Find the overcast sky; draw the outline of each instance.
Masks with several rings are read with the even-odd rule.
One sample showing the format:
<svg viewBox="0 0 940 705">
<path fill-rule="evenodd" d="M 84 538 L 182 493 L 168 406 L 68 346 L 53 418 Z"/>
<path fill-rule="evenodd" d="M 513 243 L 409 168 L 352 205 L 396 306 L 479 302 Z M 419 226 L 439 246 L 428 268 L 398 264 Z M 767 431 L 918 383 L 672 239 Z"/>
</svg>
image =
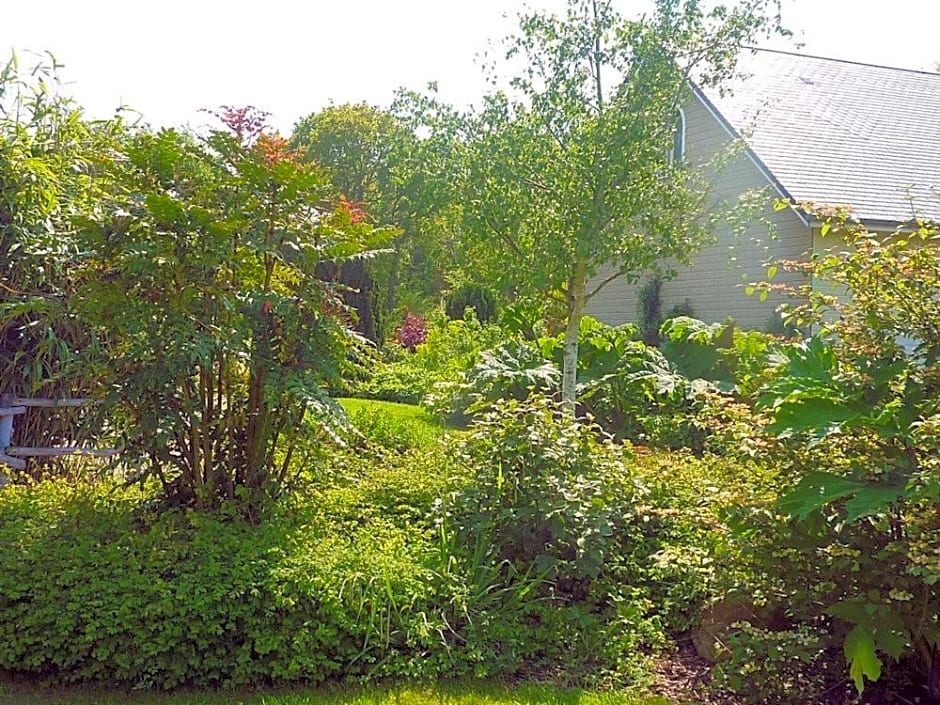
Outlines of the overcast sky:
<svg viewBox="0 0 940 705">
<path fill-rule="evenodd" d="M 265 0 L 248 4 L 235 0 L 0 0 L 0 56 L 16 50 L 51 51 L 63 65 L 70 92 L 95 117 L 107 116 L 123 103 L 136 109 L 153 125 L 200 124 L 199 108 L 250 104 L 272 112 L 274 123 L 287 133 L 298 118 L 331 103 L 364 101 L 387 106 L 397 86 L 421 89 L 430 81 L 438 81 L 443 99 L 462 106 L 477 100 L 485 88 L 475 56 L 511 30 L 522 2 L 491 0 L 458 3 L 451 0 Z M 805 44 L 802 51 L 823 56 L 914 69 L 932 69 L 940 59 L 936 35 L 940 22 L 940 3 L 935 0 L 893 0 L 889 3 L 858 0 L 783 0 L 784 20 Z M 646 7 L 648 0 L 613 0 L 623 14 L 632 15 Z M 563 7 L 563 0 L 531 0 L 534 7 Z"/>
</svg>

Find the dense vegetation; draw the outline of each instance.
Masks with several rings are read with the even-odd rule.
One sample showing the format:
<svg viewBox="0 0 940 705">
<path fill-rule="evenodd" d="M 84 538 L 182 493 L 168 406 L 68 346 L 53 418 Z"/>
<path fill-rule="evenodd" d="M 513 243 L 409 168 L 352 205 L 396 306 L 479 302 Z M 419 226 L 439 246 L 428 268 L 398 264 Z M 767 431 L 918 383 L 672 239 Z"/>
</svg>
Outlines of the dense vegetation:
<svg viewBox="0 0 940 705">
<path fill-rule="evenodd" d="M 54 68 L 43 64 L 23 72 L 13 60 L 0 75 L 0 394 L 93 397 L 84 415 L 31 413 L 16 423 L 20 443 L 41 446 L 64 442 L 121 445 L 121 459 L 95 468 L 70 459 L 31 463 L 0 496 L 0 670 L 54 684 L 84 683 L 163 688 L 502 676 L 643 689 L 655 680 L 656 660 L 694 649 L 712 663 L 711 696 L 749 703 L 843 702 L 886 680 L 940 697 L 940 510 L 940 268 L 937 225 L 919 222 L 889 238 L 878 238 L 844 218 L 826 222 L 838 246 L 799 267 L 837 288 L 799 291 L 784 318 L 797 334 L 790 338 L 658 311 L 652 281 L 636 326 L 611 327 L 581 314 L 574 290 L 587 270 L 582 255 L 554 262 L 575 278 L 518 288 L 498 278 L 482 286 L 475 263 L 460 259 L 480 245 L 479 212 L 432 176 L 446 164 L 499 169 L 486 155 L 500 142 L 475 142 L 446 107 L 410 93 L 388 114 L 365 106 L 334 107 L 301 122 L 291 141 L 270 132 L 258 110 L 222 108 L 205 134 L 87 120 L 57 91 Z M 531 236 L 533 201 L 500 207 L 503 226 Z M 531 17 L 522 32 L 538 46 L 563 24 Z M 562 53 L 615 20 L 575 2 L 596 21 L 585 36 L 566 36 Z M 530 125 L 521 111 L 502 115 L 514 129 Z M 766 25 L 732 14 L 743 33 Z M 676 47 L 697 42 L 691 22 Z M 585 134 L 607 123 L 584 119 Z M 600 196 L 589 222 L 605 215 Z M 657 122 L 644 135 L 667 138 Z M 659 269 L 637 258 L 628 267 Z"/>
</svg>

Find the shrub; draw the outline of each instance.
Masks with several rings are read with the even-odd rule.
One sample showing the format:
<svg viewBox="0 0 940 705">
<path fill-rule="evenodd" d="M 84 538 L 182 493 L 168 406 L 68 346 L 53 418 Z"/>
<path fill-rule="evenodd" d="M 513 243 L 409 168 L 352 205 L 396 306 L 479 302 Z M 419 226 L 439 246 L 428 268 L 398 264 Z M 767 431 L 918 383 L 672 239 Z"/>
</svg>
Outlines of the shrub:
<svg viewBox="0 0 940 705">
<path fill-rule="evenodd" d="M 524 402 L 509 401 L 477 421 L 460 452 L 460 460 L 471 468 L 475 478 L 472 487 L 456 499 L 449 516 L 461 533 L 469 537 L 484 531 L 499 551 L 499 556 L 526 570 L 532 565 L 554 577 L 580 582 L 597 576 L 600 571 L 617 512 L 630 497 L 616 497 L 613 479 L 623 474 L 623 451 L 610 443 L 597 440 L 598 428 L 564 419 L 556 405 L 536 396 Z"/>
<path fill-rule="evenodd" d="M 481 285 L 472 283 L 466 283 L 461 285 L 448 294 L 444 302 L 446 315 L 452 320 L 464 319 L 467 308 L 473 309 L 476 319 L 482 323 L 487 323 L 495 319 L 496 311 L 496 302 L 492 292 L 487 288 Z"/>
<path fill-rule="evenodd" d="M 701 452 L 706 434 L 704 424 L 700 423 L 697 415 L 703 406 L 707 394 L 714 391 L 711 384 L 702 380 L 690 380 L 678 373 L 656 348 L 640 342 L 630 342 L 613 371 L 596 379 L 586 381 L 581 390 L 581 397 L 585 410 L 593 415 L 605 429 L 617 435 L 650 445 L 670 447 L 686 447 Z"/>
<path fill-rule="evenodd" d="M 444 456 L 413 451 L 400 455 L 357 451 L 334 454 L 324 475 L 306 493 L 296 494 L 260 527 L 234 517 L 177 510 L 154 513 L 151 495 L 112 487 L 72 487 L 52 483 L 10 488 L 0 494 L 0 543 L 9 548 L 0 554 L 0 669 L 37 676 L 49 683 L 95 682 L 124 687 L 233 686 L 284 681 L 319 682 L 329 678 L 374 679 L 392 676 L 429 677 L 466 673 L 490 657 L 486 643 L 470 649 L 450 625 L 462 624 L 464 609 L 499 622 L 499 601 L 493 601 L 486 577 L 450 572 L 429 518 L 436 500 L 460 483 Z"/>
<path fill-rule="evenodd" d="M 561 678 L 642 682 L 648 676 L 646 657 L 665 645 L 668 630 L 686 630 L 699 606 L 737 574 L 728 561 L 735 553 L 720 513 L 729 505 L 744 502 L 757 482 L 752 468 L 714 459 L 699 460 L 679 454 L 640 454 L 598 438 L 597 428 L 565 421 L 549 403 L 513 403 L 478 427 L 459 451 L 435 443 L 398 450 L 390 444 L 364 443 L 330 451 L 323 468 L 304 490 L 293 493 L 261 526 L 248 525 L 230 511 L 215 515 L 179 510 L 154 513 L 154 497 L 142 490 L 44 483 L 0 492 L 0 496 L 0 596 L 0 669 L 38 676 L 49 682 L 102 682 L 127 687 L 223 686 L 346 678 L 492 676 L 551 672 Z"/>
<path fill-rule="evenodd" d="M 695 317 L 695 313 L 694 306 L 690 298 L 685 298 L 683 301 L 672 306 L 666 314 L 666 318 L 689 317 Z"/>
<path fill-rule="evenodd" d="M 57 167 L 66 172 L 94 167 L 96 191 L 62 209 L 68 213 L 68 277 L 17 293 L 8 307 L 9 288 L 0 304 L 0 329 L 36 326 L 55 330 L 63 308 L 70 326 L 83 331 L 85 339 L 74 354 L 60 354 L 76 341 L 72 335 L 60 339 L 52 358 L 70 363 L 55 372 L 80 387 L 90 384 L 101 401 L 87 412 L 101 432 L 121 439 L 122 459 L 160 482 L 168 501 L 210 510 L 235 500 L 255 519 L 265 501 L 279 497 L 299 469 L 291 462 L 300 446 L 316 442 L 315 427 L 329 431 L 335 410 L 323 390 L 339 381 L 355 351 L 347 314 L 335 287 L 318 278 L 319 265 L 364 254 L 393 234 L 354 220 L 347 209 L 322 206 L 330 189 L 321 175 L 286 148 L 286 141 L 264 127 L 264 114 L 252 108 L 225 109 L 217 115 L 224 127 L 198 136 L 174 130 L 126 130 L 118 123 L 100 126 L 100 134 L 111 134 L 110 145 L 98 144 L 101 154 Z M 58 256 L 41 239 L 27 238 L 16 245 L 27 261 Z"/>
<path fill-rule="evenodd" d="M 940 697 L 940 602 L 935 587 L 940 578 L 940 563 L 936 560 L 940 411 L 940 337 L 936 323 L 940 313 L 940 267 L 936 247 L 940 242 L 935 225 L 923 225 L 917 231 L 883 238 L 837 222 L 849 244 L 844 251 L 824 254 L 808 265 L 815 277 L 845 287 L 852 295 L 839 298 L 819 291 L 809 293 L 809 304 L 792 312 L 788 320 L 816 326 L 816 336 L 783 349 L 786 359 L 763 389 L 761 405 L 771 422 L 764 428 L 776 444 L 775 454 L 789 470 L 789 480 L 782 488 L 777 511 L 787 520 L 753 516 L 749 526 L 752 561 L 797 625 L 829 620 L 836 647 L 841 645 L 852 681 L 861 694 L 866 682 L 878 680 L 888 665 L 910 657 L 918 663 L 931 697 Z"/>
<path fill-rule="evenodd" d="M 596 379 L 616 371 L 622 357 L 635 341 L 639 340 L 639 329 L 633 323 L 612 327 L 589 316 L 584 316 L 580 322 L 579 335 L 579 354 L 578 367 L 579 381 L 584 382 Z M 562 365 L 564 334 L 553 336 L 543 336 L 536 341 L 544 357 L 555 363 L 560 369 Z"/>
<path fill-rule="evenodd" d="M 453 529 L 459 545 L 488 545 L 490 565 L 504 565 L 511 574 L 530 578 L 519 585 L 509 580 L 507 590 L 529 589 L 534 577 L 539 601 L 528 616 L 527 647 L 536 663 L 563 658 L 566 672 L 580 675 L 605 671 L 640 678 L 644 656 L 663 644 L 664 636 L 657 620 L 649 614 L 653 607 L 643 575 L 647 560 L 638 511 L 646 494 L 624 466 L 630 450 L 605 439 L 597 427 L 566 418 L 557 404 L 536 396 L 521 402 L 508 400 L 476 421 L 458 452 L 458 461 L 471 471 L 469 486 L 453 495 L 443 508 L 444 525 Z"/>
<path fill-rule="evenodd" d="M 479 361 L 456 382 L 439 384 L 435 392 L 425 399 L 428 407 L 454 423 L 466 423 L 471 413 L 475 414 L 488 409 L 498 400 L 514 399 L 520 401 L 533 393 L 550 394 L 558 391 L 561 374 L 559 368 L 544 359 L 535 345 L 521 342 L 510 342 L 480 353 Z"/>
<path fill-rule="evenodd" d="M 763 381 L 769 378 L 771 369 L 783 361 L 778 351 L 779 345 L 777 337 L 757 331 L 743 331 L 736 328 L 732 320 L 721 323 L 707 324 L 694 318 L 681 317 L 665 320 L 660 331 L 661 342 L 660 351 L 688 379 L 705 379 L 714 383 L 723 391 L 752 396 Z"/>
<path fill-rule="evenodd" d="M 465 320 L 445 321 L 434 321 L 429 324 L 426 341 L 416 346 L 413 354 L 403 355 L 400 347 L 396 356 L 394 349 L 386 350 L 387 361 L 376 365 L 364 380 L 354 383 L 351 390 L 353 395 L 396 402 L 416 404 L 433 391 L 438 383 L 455 381 L 477 361 L 480 352 L 505 340 L 505 333 L 496 326 L 481 324 L 471 316 Z"/>
<path fill-rule="evenodd" d="M 824 697 L 837 689 L 842 679 L 831 653 L 831 640 L 823 625 L 802 624 L 786 629 L 769 629 L 742 622 L 726 637 L 724 657 L 713 671 L 713 689 L 736 698 L 735 702 L 772 705 L 801 705 L 812 702 L 825 702 Z"/>
<path fill-rule="evenodd" d="M 426 317 L 406 312 L 403 323 L 396 331 L 396 340 L 405 350 L 414 353 L 418 345 L 424 343 L 427 339 L 428 333 Z"/>
</svg>

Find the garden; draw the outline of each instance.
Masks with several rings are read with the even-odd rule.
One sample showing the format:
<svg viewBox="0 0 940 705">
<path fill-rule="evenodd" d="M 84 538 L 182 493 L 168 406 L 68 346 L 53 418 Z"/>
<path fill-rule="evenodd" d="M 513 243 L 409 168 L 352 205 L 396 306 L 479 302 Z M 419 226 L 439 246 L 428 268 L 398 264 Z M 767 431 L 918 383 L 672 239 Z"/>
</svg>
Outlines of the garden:
<svg viewBox="0 0 940 705">
<path fill-rule="evenodd" d="M 837 246 L 793 267 L 828 285 L 795 290 L 780 333 L 696 320 L 694 303 L 662 312 L 656 283 L 710 237 L 698 180 L 666 153 L 682 73 L 675 57 L 704 51 L 719 81 L 730 60 L 725 48 L 778 28 L 754 10 L 711 15 L 665 2 L 649 24 L 622 24 L 608 7 L 573 1 L 569 18 L 528 17 L 510 53 L 545 52 L 550 82 L 525 73 L 513 83 L 525 100 L 494 93 L 480 114 L 462 116 L 432 96 L 405 91 L 388 111 L 365 105 L 331 106 L 300 121 L 289 138 L 278 135 L 258 108 L 226 106 L 207 112 L 205 130 L 153 129 L 121 119 L 92 121 L 61 91 L 55 62 L 7 63 L 0 79 L 0 393 L 14 398 L 89 399 L 82 408 L 32 408 L 14 418 L 16 446 L 120 448 L 118 457 L 30 459 L 23 470 L 5 468 L 0 500 L 0 702 L 105 703 L 445 704 L 924 703 L 940 699 L 940 232 L 926 221 L 888 237 L 876 236 L 844 215 L 819 213 Z M 627 280 L 647 281 L 636 325 L 609 326 L 585 314 L 599 266 L 615 260 Z M 624 77 L 622 90 L 602 91 L 600 63 L 609 60 Z M 596 72 L 566 71 L 583 60 Z M 752 293 L 776 286 L 771 273 Z"/>
</svg>

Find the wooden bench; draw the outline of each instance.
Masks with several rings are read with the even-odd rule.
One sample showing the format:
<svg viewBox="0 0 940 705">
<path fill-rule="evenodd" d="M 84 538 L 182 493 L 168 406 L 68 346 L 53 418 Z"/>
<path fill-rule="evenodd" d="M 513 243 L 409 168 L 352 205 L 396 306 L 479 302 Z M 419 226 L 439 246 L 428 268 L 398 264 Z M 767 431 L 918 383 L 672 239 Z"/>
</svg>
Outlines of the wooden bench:
<svg viewBox="0 0 940 705">
<path fill-rule="evenodd" d="M 29 407 L 51 409 L 80 407 L 90 404 L 93 400 L 83 398 L 57 399 L 20 398 L 9 394 L 0 395 L 0 464 L 21 470 L 25 469 L 27 464 L 25 458 L 32 457 L 56 457 L 70 455 L 80 455 L 104 458 L 116 456 L 120 453 L 120 449 L 95 449 L 71 446 L 53 447 L 36 447 L 12 446 L 12 440 L 15 417 L 25 413 Z"/>
</svg>

